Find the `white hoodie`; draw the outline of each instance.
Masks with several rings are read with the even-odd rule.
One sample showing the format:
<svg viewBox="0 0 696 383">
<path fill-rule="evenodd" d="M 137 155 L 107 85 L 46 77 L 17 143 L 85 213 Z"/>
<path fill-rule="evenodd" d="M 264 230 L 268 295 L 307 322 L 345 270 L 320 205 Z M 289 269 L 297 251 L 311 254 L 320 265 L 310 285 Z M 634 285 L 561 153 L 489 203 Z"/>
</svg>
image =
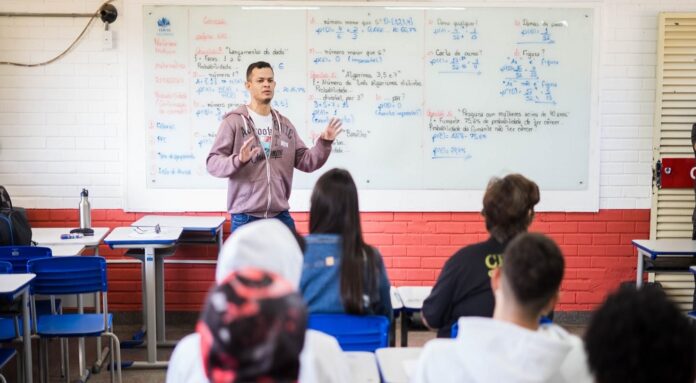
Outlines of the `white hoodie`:
<svg viewBox="0 0 696 383">
<path fill-rule="evenodd" d="M 291 283 L 297 289 L 300 279 L 303 261 L 303 255 L 295 238 L 286 226 L 277 219 L 264 219 L 247 224 L 238 229 L 223 245 L 217 262 L 216 275 L 216 283 L 221 283 L 230 272 L 246 267 L 252 267 L 276 273 Z M 300 371 L 299 382 L 304 383 L 345 383 L 350 382 L 350 372 L 339 345 L 334 337 L 312 330 L 307 330 L 303 349 L 300 355 Z M 200 337 L 196 332 L 183 338 L 177 345 L 170 359 L 166 379 L 166 383 L 208 383 L 203 366 L 200 348 Z"/>
<path fill-rule="evenodd" d="M 459 331 L 456 339 L 435 339 L 425 345 L 412 380 L 414 383 L 431 382 L 486 383 L 490 382 L 521 383 L 591 383 L 593 380 L 588 370 L 582 340 L 554 324 L 541 326 L 536 332 L 511 323 L 487 318 L 466 317 L 459 319 Z"/>
</svg>

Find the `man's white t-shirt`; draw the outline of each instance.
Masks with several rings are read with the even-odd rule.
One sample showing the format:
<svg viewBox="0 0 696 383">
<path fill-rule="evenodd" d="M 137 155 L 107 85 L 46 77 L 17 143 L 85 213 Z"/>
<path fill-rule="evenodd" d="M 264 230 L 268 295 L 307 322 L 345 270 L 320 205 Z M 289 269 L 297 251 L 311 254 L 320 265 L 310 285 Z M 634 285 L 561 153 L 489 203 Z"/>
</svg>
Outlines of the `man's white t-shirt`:
<svg viewBox="0 0 696 383">
<path fill-rule="evenodd" d="M 271 113 L 265 116 L 259 114 L 248 108 L 249 115 L 254 123 L 256 131 L 263 149 L 267 158 L 270 156 L 271 147 L 273 130 L 273 121 Z"/>
</svg>

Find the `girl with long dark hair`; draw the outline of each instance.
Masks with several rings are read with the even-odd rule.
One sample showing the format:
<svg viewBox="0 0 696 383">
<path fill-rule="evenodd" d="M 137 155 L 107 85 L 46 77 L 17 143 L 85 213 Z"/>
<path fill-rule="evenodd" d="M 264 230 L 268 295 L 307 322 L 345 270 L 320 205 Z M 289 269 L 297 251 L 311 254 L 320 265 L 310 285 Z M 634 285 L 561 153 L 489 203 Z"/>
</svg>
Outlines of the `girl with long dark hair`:
<svg viewBox="0 0 696 383">
<path fill-rule="evenodd" d="M 306 239 L 306 249 L 300 286 L 301 291 L 308 305 L 309 313 L 345 313 L 359 315 L 383 315 L 391 318 L 392 312 L 390 297 L 390 286 L 382 258 L 378 251 L 364 242 L 361 227 L 357 190 L 354 182 L 349 172 L 342 169 L 332 169 L 320 177 L 315 186 L 311 198 L 309 235 Z"/>
</svg>

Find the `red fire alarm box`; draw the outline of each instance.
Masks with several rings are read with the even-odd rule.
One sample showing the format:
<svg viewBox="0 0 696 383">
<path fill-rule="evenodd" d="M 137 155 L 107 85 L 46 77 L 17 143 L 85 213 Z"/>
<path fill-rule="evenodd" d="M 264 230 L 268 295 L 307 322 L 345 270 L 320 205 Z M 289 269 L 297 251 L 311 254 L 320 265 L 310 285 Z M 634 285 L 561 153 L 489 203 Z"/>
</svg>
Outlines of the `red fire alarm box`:
<svg viewBox="0 0 696 383">
<path fill-rule="evenodd" d="M 696 176 L 696 160 L 693 158 L 664 158 L 657 164 L 658 168 L 657 177 L 656 181 L 658 188 L 666 189 L 685 188 L 694 188 L 694 180 Z"/>
</svg>

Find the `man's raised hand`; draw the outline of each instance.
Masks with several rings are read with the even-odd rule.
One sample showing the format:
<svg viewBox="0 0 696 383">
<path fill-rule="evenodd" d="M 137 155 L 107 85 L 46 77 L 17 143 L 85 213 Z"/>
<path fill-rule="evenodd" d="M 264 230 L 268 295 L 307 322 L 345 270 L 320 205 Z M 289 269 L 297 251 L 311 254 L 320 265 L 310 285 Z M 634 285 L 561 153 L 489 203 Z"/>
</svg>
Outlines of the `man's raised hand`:
<svg viewBox="0 0 696 383">
<path fill-rule="evenodd" d="M 331 119 L 325 129 L 321 134 L 321 138 L 325 140 L 332 141 L 341 133 L 342 129 L 342 121 L 337 118 L 331 118 Z"/>
<path fill-rule="evenodd" d="M 252 136 L 246 140 L 243 144 L 240 149 L 239 158 L 240 162 L 245 163 L 249 162 L 253 158 L 257 156 L 260 152 L 260 148 L 258 146 L 251 148 L 252 142 L 254 141 L 255 137 Z"/>
</svg>

